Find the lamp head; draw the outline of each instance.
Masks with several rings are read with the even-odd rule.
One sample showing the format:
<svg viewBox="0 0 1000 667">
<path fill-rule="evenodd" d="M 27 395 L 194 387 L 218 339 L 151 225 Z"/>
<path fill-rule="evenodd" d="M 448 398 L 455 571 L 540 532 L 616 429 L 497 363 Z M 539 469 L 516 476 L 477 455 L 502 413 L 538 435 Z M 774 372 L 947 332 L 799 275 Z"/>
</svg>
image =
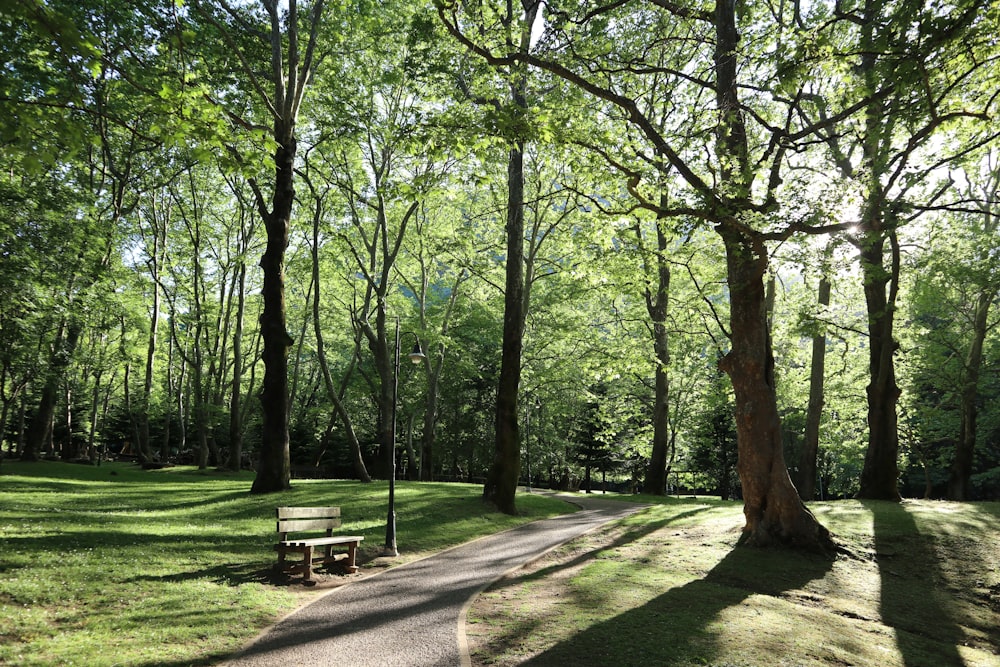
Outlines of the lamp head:
<svg viewBox="0 0 1000 667">
<path fill-rule="evenodd" d="M 416 342 L 412 351 L 408 355 L 408 356 L 413 364 L 420 364 L 425 358 L 426 360 L 426 356 L 421 350 L 419 342 Z"/>
</svg>

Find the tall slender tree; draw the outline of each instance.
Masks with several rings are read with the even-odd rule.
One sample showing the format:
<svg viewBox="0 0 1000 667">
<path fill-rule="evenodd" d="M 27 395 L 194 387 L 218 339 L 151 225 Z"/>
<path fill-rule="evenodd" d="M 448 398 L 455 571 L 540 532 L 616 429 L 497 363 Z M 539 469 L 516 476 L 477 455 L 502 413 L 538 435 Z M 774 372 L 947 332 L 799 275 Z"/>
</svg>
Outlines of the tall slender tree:
<svg viewBox="0 0 1000 667">
<path fill-rule="evenodd" d="M 241 7 L 230 6 L 225 0 L 199 0 L 193 4 L 199 15 L 216 28 L 220 37 L 238 59 L 240 71 L 256 94 L 258 103 L 265 109 L 271 125 L 270 138 L 273 144 L 273 175 L 268 196 L 263 185 L 256 178 L 249 181 L 266 233 L 266 246 L 260 264 L 263 271 L 263 310 L 260 317 L 265 372 L 260 395 L 262 410 L 262 435 L 259 467 L 251 490 L 255 493 L 267 493 L 289 488 L 290 482 L 288 353 L 293 341 L 288 331 L 285 298 L 285 252 L 288 245 L 294 199 L 295 162 L 298 146 L 296 133 L 301 105 L 321 58 L 319 47 L 325 0 L 315 0 L 304 7 L 301 18 L 298 0 L 288 0 L 287 5 L 276 0 L 261 0 L 264 16 L 247 16 Z M 267 74 L 262 76 L 256 60 L 258 53 L 244 45 L 247 37 L 265 46 L 271 57 Z M 242 127 L 253 127 L 252 122 L 234 115 L 232 121 Z M 266 29 L 255 22 L 262 17 Z"/>
</svg>

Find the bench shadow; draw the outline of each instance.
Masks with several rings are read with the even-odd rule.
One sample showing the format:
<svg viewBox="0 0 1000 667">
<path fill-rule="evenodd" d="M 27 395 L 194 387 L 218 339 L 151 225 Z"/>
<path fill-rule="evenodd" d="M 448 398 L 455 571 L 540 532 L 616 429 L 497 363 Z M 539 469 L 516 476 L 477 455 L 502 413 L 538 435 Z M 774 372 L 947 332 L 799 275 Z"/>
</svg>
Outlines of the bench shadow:
<svg viewBox="0 0 1000 667">
<path fill-rule="evenodd" d="M 880 610 L 883 623 L 893 628 L 898 649 L 906 667 L 961 666 L 965 664 L 956 647 L 965 640 L 965 633 L 956 621 L 953 611 L 946 602 L 948 583 L 942 571 L 932 535 L 921 535 L 913 515 L 901 503 L 886 501 L 863 501 L 863 505 L 872 512 L 876 555 L 881 585 Z"/>
</svg>

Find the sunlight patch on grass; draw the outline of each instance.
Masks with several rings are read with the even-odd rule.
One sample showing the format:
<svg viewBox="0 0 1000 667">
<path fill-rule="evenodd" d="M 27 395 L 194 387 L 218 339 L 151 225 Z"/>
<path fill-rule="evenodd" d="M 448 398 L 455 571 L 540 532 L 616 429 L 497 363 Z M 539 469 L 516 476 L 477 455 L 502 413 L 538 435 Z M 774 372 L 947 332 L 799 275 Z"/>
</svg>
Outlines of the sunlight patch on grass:
<svg viewBox="0 0 1000 667">
<path fill-rule="evenodd" d="M 810 506 L 854 557 L 827 558 L 776 550 L 734 549 L 743 521 L 739 504 L 689 499 L 660 499 L 656 506 L 563 546 L 530 570 L 508 578 L 477 600 L 469 613 L 480 621 L 469 632 L 474 664 L 504 665 L 531 664 L 704 666 L 775 665 L 903 667 L 952 664 L 995 667 L 1000 663 L 1000 586 L 996 586 L 1000 504 L 882 503 L 851 501 L 814 504 Z"/>
</svg>

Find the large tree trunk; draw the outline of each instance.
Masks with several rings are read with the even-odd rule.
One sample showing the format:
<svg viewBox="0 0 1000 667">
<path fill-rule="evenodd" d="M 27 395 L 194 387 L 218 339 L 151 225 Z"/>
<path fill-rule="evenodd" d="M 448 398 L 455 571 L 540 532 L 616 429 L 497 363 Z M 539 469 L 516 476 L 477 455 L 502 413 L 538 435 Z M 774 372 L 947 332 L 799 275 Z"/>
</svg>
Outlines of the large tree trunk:
<svg viewBox="0 0 1000 667">
<path fill-rule="evenodd" d="M 892 272 L 885 271 L 883 255 L 884 238 L 877 230 L 866 235 L 861 250 L 861 262 L 864 279 L 864 288 L 869 320 L 869 337 L 870 353 L 869 360 L 870 382 L 867 388 L 869 440 L 860 481 L 859 498 L 898 501 L 900 497 L 898 489 L 898 439 L 897 404 L 901 392 L 896 382 L 893 356 L 898 347 L 893 335 L 896 286 L 898 282 L 898 252 L 894 232 L 887 234 L 893 248 Z M 887 283 L 893 286 L 887 291 Z"/>
<path fill-rule="evenodd" d="M 661 220 L 657 220 L 656 230 L 657 238 L 656 268 L 657 274 L 657 286 L 654 295 L 648 288 L 645 296 L 648 313 L 652 321 L 653 329 L 654 365 L 655 385 L 653 419 L 653 444 L 651 457 L 642 490 L 647 494 L 662 495 L 666 493 L 668 455 L 669 451 L 669 377 L 668 373 L 669 357 L 669 344 L 666 324 L 670 279 L 670 268 L 665 255 L 667 248 L 667 238 L 661 226 Z"/>
<path fill-rule="evenodd" d="M 508 515 L 516 513 L 515 496 L 520 470 L 520 443 L 518 419 L 518 397 L 521 368 L 521 358 L 527 301 L 524 274 L 524 136 L 516 136 L 509 150 L 507 179 L 508 191 L 506 223 L 507 241 L 505 300 L 501 364 L 496 404 L 494 458 L 484 486 L 483 498 Z M 506 41 L 508 50 L 527 54 L 530 49 L 532 29 L 541 3 L 537 0 L 523 0 L 520 4 L 522 13 L 518 31 L 508 30 Z M 520 123 L 528 113 L 527 93 L 527 72 L 522 64 L 511 71 L 510 88 L 510 109 Z M 517 22 L 514 4 L 508 2 L 505 20 L 510 28 Z"/>
<path fill-rule="evenodd" d="M 824 398 L 826 335 L 821 332 L 814 335 L 812 341 L 812 354 L 810 374 L 810 386 L 805 431 L 804 444 L 800 459 L 798 487 L 800 498 L 806 502 L 815 498 L 820 423 L 825 402 Z M 831 285 L 825 274 L 820 277 L 818 292 L 818 303 L 822 309 L 830 305 Z"/>
<path fill-rule="evenodd" d="M 748 238 L 734 228 L 723 224 L 717 228 L 726 247 L 728 281 L 730 288 L 730 316 L 732 349 L 720 362 L 720 368 L 729 375 L 735 391 L 737 440 L 739 453 L 738 470 L 742 488 L 746 521 L 741 542 L 748 545 L 763 546 L 777 543 L 822 550 L 833 547 L 829 533 L 803 504 L 790 478 L 784 462 L 780 420 L 777 408 L 774 378 L 774 362 L 766 316 L 763 278 L 768 261 L 765 247 L 758 239 Z"/>
<path fill-rule="evenodd" d="M 524 222 L 523 199 L 524 184 L 523 161 L 523 142 L 518 142 L 510 149 L 508 165 L 507 243 L 505 298 L 501 366 L 496 402 L 494 458 L 484 486 L 483 499 L 492 503 L 503 513 L 516 514 L 515 497 L 520 468 L 520 443 L 517 405 L 520 377 L 524 322 L 524 286 L 523 263 Z"/>
<path fill-rule="evenodd" d="M 969 500 L 969 484 L 972 471 L 973 457 L 976 443 L 978 410 L 977 405 L 979 379 L 981 371 L 984 341 L 988 330 L 988 318 L 990 305 L 996 296 L 996 291 L 988 290 L 980 293 L 975 308 L 973 327 L 973 338 L 966 358 L 965 369 L 965 376 L 961 392 L 961 411 L 960 434 L 950 469 L 947 491 L 949 499 L 960 501 Z"/>
<path fill-rule="evenodd" d="M 290 488 L 288 353 L 293 341 L 287 330 L 284 284 L 284 254 L 288 244 L 291 212 L 294 201 L 293 172 L 296 144 L 290 129 L 284 133 L 279 126 L 274 134 L 284 139 L 275 153 L 276 175 L 271 211 L 264 219 L 267 237 L 265 252 L 260 263 L 263 270 L 263 309 L 260 320 L 263 349 L 262 358 L 265 369 L 260 396 L 262 408 L 262 437 L 259 468 L 251 489 L 251 493 L 268 493 Z"/>
</svg>

